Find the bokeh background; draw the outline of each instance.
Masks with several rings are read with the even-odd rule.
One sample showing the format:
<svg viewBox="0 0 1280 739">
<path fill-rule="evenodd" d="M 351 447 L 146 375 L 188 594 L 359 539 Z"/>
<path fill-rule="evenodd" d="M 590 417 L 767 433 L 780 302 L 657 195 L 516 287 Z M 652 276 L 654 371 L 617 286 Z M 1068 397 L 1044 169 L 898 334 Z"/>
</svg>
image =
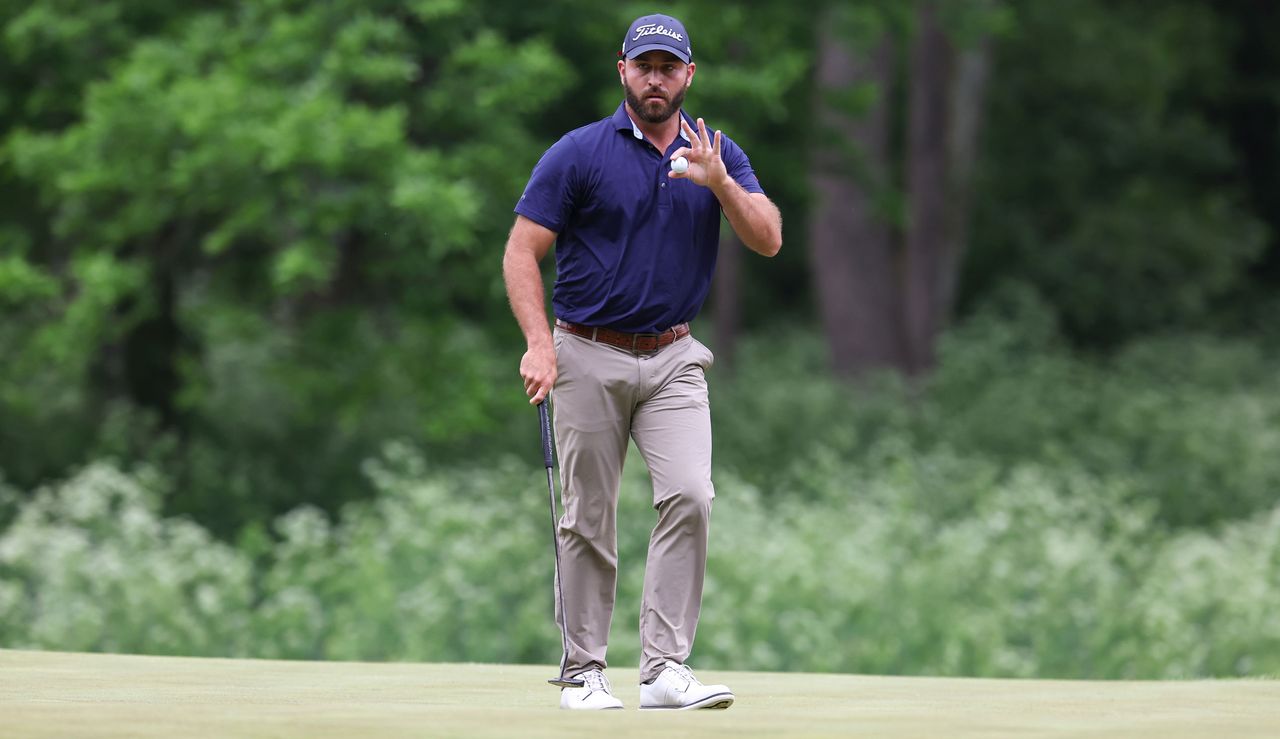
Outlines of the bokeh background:
<svg viewBox="0 0 1280 739">
<path fill-rule="evenodd" d="M 609 115 L 620 100 L 614 54 L 632 17 L 660 10 L 683 18 L 700 68 L 685 107 L 741 142 L 785 219 L 785 248 L 771 261 L 746 252 L 726 228 L 714 294 L 694 329 L 718 354 L 711 373 L 718 491 L 704 615 L 692 663 L 717 668 L 1025 677 L 1160 678 L 1280 674 L 1280 11 L 1268 0 L 983 0 L 617 4 L 590 1 L 314 0 L 0 0 L 0 647 L 319 659 L 556 662 L 560 643 L 551 619 L 549 527 L 536 421 L 515 371 L 524 345 L 505 302 L 499 263 L 514 204 L 537 157 L 565 131 Z M 645 469 L 633 456 L 622 491 L 620 592 L 610 661 L 635 664 L 638 597 L 651 514 Z"/>
</svg>

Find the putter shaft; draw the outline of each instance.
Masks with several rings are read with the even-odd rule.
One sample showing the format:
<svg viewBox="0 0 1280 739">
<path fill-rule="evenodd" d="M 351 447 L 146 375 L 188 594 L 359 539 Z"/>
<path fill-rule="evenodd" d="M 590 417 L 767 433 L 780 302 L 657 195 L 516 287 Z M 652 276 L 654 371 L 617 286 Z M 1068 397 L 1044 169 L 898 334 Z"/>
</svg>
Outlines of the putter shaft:
<svg viewBox="0 0 1280 739">
<path fill-rule="evenodd" d="M 567 631 L 561 576 L 561 563 L 558 533 L 558 515 L 555 497 L 554 470 L 554 461 L 551 426 L 547 408 L 547 400 L 538 405 L 544 456 L 544 464 L 546 468 L 551 518 L 551 528 L 554 556 L 554 585 L 556 589 L 555 598 L 559 614 L 558 623 L 562 639 L 562 657 L 560 663 L 560 675 L 547 681 L 551 684 L 560 687 L 580 687 L 584 684 L 582 680 L 565 677 L 564 672 L 568 658 Z"/>
</svg>

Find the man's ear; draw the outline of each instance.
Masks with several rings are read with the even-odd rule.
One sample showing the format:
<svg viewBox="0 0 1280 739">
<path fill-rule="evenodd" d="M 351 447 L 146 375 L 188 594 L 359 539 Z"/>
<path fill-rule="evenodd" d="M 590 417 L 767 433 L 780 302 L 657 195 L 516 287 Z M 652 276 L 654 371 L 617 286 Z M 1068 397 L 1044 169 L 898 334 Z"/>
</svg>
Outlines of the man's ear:
<svg viewBox="0 0 1280 739">
<path fill-rule="evenodd" d="M 617 63 L 617 67 L 619 76 L 621 82 L 625 85 L 625 60 L 619 59 Z"/>
<path fill-rule="evenodd" d="M 688 65 L 688 74 L 685 87 L 687 89 L 691 86 L 696 69 L 696 64 L 691 61 Z"/>
</svg>

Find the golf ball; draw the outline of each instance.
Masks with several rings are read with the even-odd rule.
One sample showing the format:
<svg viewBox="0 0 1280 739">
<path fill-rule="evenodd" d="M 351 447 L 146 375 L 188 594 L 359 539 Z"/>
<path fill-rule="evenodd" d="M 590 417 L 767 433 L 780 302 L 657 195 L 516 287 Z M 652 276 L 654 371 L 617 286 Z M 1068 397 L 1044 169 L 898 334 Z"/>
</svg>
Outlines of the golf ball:
<svg viewBox="0 0 1280 739">
<path fill-rule="evenodd" d="M 671 161 L 671 168 L 674 173 L 685 173 L 688 169 L 688 160 L 682 156 Z"/>
</svg>

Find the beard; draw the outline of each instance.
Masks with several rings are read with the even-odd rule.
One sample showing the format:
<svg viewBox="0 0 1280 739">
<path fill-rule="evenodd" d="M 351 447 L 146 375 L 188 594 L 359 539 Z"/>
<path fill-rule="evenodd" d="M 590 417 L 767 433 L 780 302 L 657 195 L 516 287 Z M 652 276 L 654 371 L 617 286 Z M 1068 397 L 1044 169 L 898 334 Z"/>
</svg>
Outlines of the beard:
<svg viewBox="0 0 1280 739">
<path fill-rule="evenodd" d="M 630 87 L 624 84 L 626 99 L 631 108 L 642 121 L 655 124 L 664 122 L 670 118 L 681 106 L 685 97 L 685 89 L 681 88 L 668 100 L 659 102 L 642 100 Z"/>
</svg>

